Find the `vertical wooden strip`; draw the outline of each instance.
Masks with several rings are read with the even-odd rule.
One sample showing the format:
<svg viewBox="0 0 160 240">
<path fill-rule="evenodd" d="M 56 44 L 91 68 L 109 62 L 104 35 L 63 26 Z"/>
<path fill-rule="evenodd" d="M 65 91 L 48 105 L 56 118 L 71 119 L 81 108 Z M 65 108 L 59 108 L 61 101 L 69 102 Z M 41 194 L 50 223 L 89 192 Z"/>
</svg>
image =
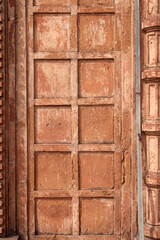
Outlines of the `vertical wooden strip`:
<svg viewBox="0 0 160 240">
<path fill-rule="evenodd" d="M 7 218 L 6 220 L 4 214 L 3 210 L 3 206 L 1 203 L 0 210 L 0 218 L 2 222 L 2 223 L 0 227 L 0 235 L 3 236 L 5 235 L 7 224 Z M 5 188 L 4 176 L 5 178 L 5 172 L 2 171 L 2 169 L 0 169 L 0 179 L 1 185 L 3 181 L 3 185 Z M 5 205 L 5 200 L 6 192 L 4 196 L 3 194 L 3 190 L 5 189 L 1 188 L 0 195 L 1 201 L 4 202 L 4 207 Z M 0 28 L 2 28 L 2 1 L 0 4 Z M 0 62 L 2 62 L 3 61 L 2 57 L 2 53 L 4 45 L 4 42 L 3 45 L 1 46 L 3 46 L 0 50 Z M 2 115 L 0 118 L 0 134 L 2 134 Z M 3 77 L 2 73 L 3 69 L 1 67 L 0 69 L 0 77 L 1 81 L 3 81 Z M 0 103 L 1 102 L 0 107 L 1 111 L 3 107 L 2 102 L 3 104 L 2 99 L 1 97 Z M 2 33 L 1 31 L 0 34 L 1 38 L 0 39 L 4 39 L 3 38 Z M 4 86 L 3 82 L 1 86 L 3 88 Z M 1 141 L 0 144 L 2 144 L 3 146 L 3 144 Z M 4 222 L 4 226 L 2 225 Z M 3 159 L 6 160 L 6 159 L 7 158 Z M 3 152 L 1 153 L 4 154 Z M 3 151 L 5 150 L 1 150 Z M 1 43 L 2 45 L 2 42 Z M 4 147 L 5 149 L 5 146 Z"/>
<path fill-rule="evenodd" d="M 6 72 L 5 68 L 7 59 L 6 56 L 5 38 L 6 34 L 6 21 L 7 17 L 6 12 L 6 2 L 1 0 L 0 3 L 0 94 L 0 146 L 0 197 L 0 237 L 4 237 L 6 235 L 8 228 L 8 210 L 7 206 L 8 200 L 8 191 L 7 193 L 8 184 L 6 180 L 7 179 L 7 175 L 6 174 L 8 169 L 8 165 L 6 142 L 6 135 L 7 137 L 6 130 L 7 123 L 6 120 L 6 97 L 5 92 L 6 86 L 6 82 L 5 75 L 6 77 Z M 3 96 L 2 92 L 4 92 Z"/>
<path fill-rule="evenodd" d="M 27 239 L 28 233 L 28 226 L 27 195 L 27 85 L 26 56 L 26 1 L 22 0 L 18 0 L 16 3 L 16 14 L 17 18 L 16 27 L 16 45 L 18 46 L 16 49 L 16 105 L 17 109 L 16 118 L 17 119 L 16 124 L 16 166 L 17 188 L 17 230 L 22 239 Z"/>
<path fill-rule="evenodd" d="M 79 208 L 78 187 L 79 187 L 78 180 L 78 105 L 77 101 L 78 97 L 78 62 L 77 58 L 71 60 L 71 86 L 72 106 L 72 147 L 73 145 L 72 154 L 72 163 L 73 167 L 72 168 L 73 172 L 72 181 L 73 185 L 72 186 L 74 192 L 73 201 L 72 199 L 73 207 L 73 235 L 79 235 Z M 71 2 L 71 51 L 73 51 L 77 52 L 77 1 L 73 0 Z"/>
<path fill-rule="evenodd" d="M 120 123 L 121 115 L 120 117 L 121 107 L 121 100 L 120 102 L 121 94 L 121 74 L 119 74 L 120 64 L 121 53 L 119 52 L 121 51 L 120 46 L 115 46 L 117 47 L 115 55 L 114 64 L 114 77 L 113 75 L 114 83 L 114 103 L 115 101 L 114 110 L 114 142 L 116 146 L 116 148 L 114 156 L 114 168 L 115 188 L 115 196 L 114 203 L 115 201 L 114 218 L 114 227 L 115 225 L 114 232 L 116 234 L 120 234 L 121 228 L 120 220 L 121 212 L 121 200 L 120 202 L 121 196 L 121 190 L 120 190 L 122 186 L 121 175 L 121 127 Z M 116 24 L 115 28 L 115 32 L 121 31 L 121 29 L 118 30 Z M 118 35 L 114 42 L 117 42 L 119 38 L 119 36 Z"/>
<path fill-rule="evenodd" d="M 125 1 L 127 2 L 121 1 L 122 5 L 122 25 L 121 58 L 121 78 L 122 86 L 121 84 L 122 90 L 122 144 L 122 152 L 123 166 L 122 172 L 124 176 L 122 189 L 121 212 L 121 239 L 131 238 L 131 221 L 130 223 L 131 217 L 131 184 L 130 186 L 131 180 L 131 130 L 131 108 L 132 100 L 131 95 L 132 97 L 131 86 L 131 81 L 130 81 L 132 73 L 132 60 L 131 55 L 132 57 L 131 38 L 132 34 L 131 19 L 131 8 L 132 10 L 131 0 Z M 128 202 L 127 207 L 126 202 Z"/>
<path fill-rule="evenodd" d="M 33 56 L 34 46 L 34 27 L 33 6 L 33 0 L 28 0 L 27 16 L 28 22 L 27 20 L 28 32 L 27 30 L 28 42 L 31 43 L 27 45 L 28 63 L 28 116 L 29 114 L 28 122 L 28 126 L 29 136 L 28 140 L 29 146 L 28 144 L 29 158 L 29 166 L 28 170 L 29 178 L 29 189 L 28 193 L 29 203 L 29 211 L 30 215 L 29 222 L 29 233 L 34 236 L 35 232 L 35 199 L 32 194 L 34 190 L 35 186 L 34 187 L 35 181 L 35 155 L 34 151 L 35 127 L 34 123 L 35 119 L 34 117 L 35 113 L 34 98 L 34 60 Z"/>
</svg>

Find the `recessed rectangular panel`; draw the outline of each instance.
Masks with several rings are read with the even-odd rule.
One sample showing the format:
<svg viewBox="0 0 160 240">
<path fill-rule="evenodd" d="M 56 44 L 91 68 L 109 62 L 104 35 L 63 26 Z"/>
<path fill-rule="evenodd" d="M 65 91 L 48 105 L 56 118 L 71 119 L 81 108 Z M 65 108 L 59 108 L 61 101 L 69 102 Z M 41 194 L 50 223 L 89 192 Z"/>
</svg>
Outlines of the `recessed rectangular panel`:
<svg viewBox="0 0 160 240">
<path fill-rule="evenodd" d="M 158 191 L 158 221 L 160 224 L 160 191 Z"/>
<path fill-rule="evenodd" d="M 83 61 L 83 60 L 79 62 L 79 96 L 82 97 L 111 97 L 113 94 L 113 61 L 99 60 L 91 60 Z"/>
<path fill-rule="evenodd" d="M 47 5 L 60 6 L 69 6 L 70 2 L 70 0 L 34 0 L 34 5 L 37 6 L 44 5 L 49 6 Z"/>
<path fill-rule="evenodd" d="M 158 117 L 160 117 L 160 85 L 158 83 Z"/>
<path fill-rule="evenodd" d="M 56 106 L 54 107 L 37 107 L 35 111 L 35 142 L 38 143 L 70 143 L 71 141 L 71 109 L 70 107 Z"/>
<path fill-rule="evenodd" d="M 157 12 L 158 6 L 158 1 L 160 0 L 152 1 L 149 0 L 148 3 L 148 14 L 150 15 L 157 14 L 158 10 Z"/>
<path fill-rule="evenodd" d="M 36 202 L 36 217 L 35 215 L 36 221 L 36 235 L 51 234 L 57 234 L 55 235 L 63 234 L 61 235 L 68 234 L 72 234 L 72 200 L 70 199 L 37 199 Z"/>
<path fill-rule="evenodd" d="M 160 170 L 160 138 L 158 138 L 158 170 Z"/>
<path fill-rule="evenodd" d="M 147 197 L 146 201 L 147 207 L 146 205 L 147 218 L 146 220 L 148 224 L 152 224 L 154 223 L 155 225 L 159 224 L 159 212 L 156 210 L 159 210 L 159 190 L 157 189 L 149 189 L 151 188 L 147 189 L 146 199 Z"/>
<path fill-rule="evenodd" d="M 97 153 L 94 152 L 90 153 L 80 153 L 79 156 L 79 162 L 80 182 L 80 189 L 112 189 L 114 186 L 114 179 L 113 175 L 114 167 L 114 158 L 113 154 L 104 152 L 105 153 Z"/>
<path fill-rule="evenodd" d="M 71 189 L 72 185 L 72 166 L 71 153 L 48 153 L 44 152 L 40 153 L 40 152 L 36 154 L 36 189 L 39 190 L 58 190 Z"/>
<path fill-rule="evenodd" d="M 94 50 L 99 51 L 97 50 L 104 51 L 112 51 L 113 49 L 113 45 L 114 41 L 113 39 L 114 19 L 113 15 L 109 14 L 110 15 L 100 15 L 102 14 L 96 15 L 87 14 L 85 15 L 80 15 L 79 18 L 79 37 L 80 35 L 79 42 L 79 49 L 83 51 L 92 51 Z"/>
<path fill-rule="evenodd" d="M 108 6 L 109 7 L 114 5 L 114 0 L 79 0 L 79 4 L 81 5 L 92 6 L 98 6 L 96 5 L 101 6 Z"/>
<path fill-rule="evenodd" d="M 149 34 L 148 37 L 148 44 L 149 54 L 148 58 L 149 64 L 154 65 L 157 63 L 157 38 L 156 34 Z"/>
<path fill-rule="evenodd" d="M 149 99 L 150 97 L 149 102 L 149 113 L 150 117 L 158 117 L 158 96 L 157 85 L 149 85 Z"/>
<path fill-rule="evenodd" d="M 37 14 L 34 19 L 34 25 L 35 41 L 34 46 L 35 44 L 35 50 L 44 52 L 45 51 L 66 51 L 70 49 L 70 15 L 65 14 L 61 15 L 59 14 L 55 15 L 51 14 Z"/>
<path fill-rule="evenodd" d="M 46 98 L 65 97 L 69 97 L 70 95 L 70 78 L 71 70 L 70 61 L 64 60 L 36 60 L 35 63 L 35 97 L 38 98 Z"/>
<path fill-rule="evenodd" d="M 96 235 L 100 235 L 113 234 L 113 230 L 114 224 L 113 225 L 114 218 L 113 203 L 113 199 L 101 198 L 89 198 L 85 199 L 81 199 L 80 209 L 81 217 L 81 234 L 84 235 L 91 235 L 95 234 Z"/>
<path fill-rule="evenodd" d="M 158 151 L 159 153 L 158 148 L 158 136 L 147 136 L 147 144 L 148 148 L 147 155 L 148 165 L 149 171 L 156 172 L 157 172 L 158 168 Z"/>
<path fill-rule="evenodd" d="M 160 63 L 160 35 L 158 33 L 158 63 Z"/>
<path fill-rule="evenodd" d="M 113 141 L 113 107 L 111 106 L 80 106 L 79 109 L 79 130 L 80 128 L 79 135 L 79 139 L 80 143 L 112 143 Z"/>
</svg>

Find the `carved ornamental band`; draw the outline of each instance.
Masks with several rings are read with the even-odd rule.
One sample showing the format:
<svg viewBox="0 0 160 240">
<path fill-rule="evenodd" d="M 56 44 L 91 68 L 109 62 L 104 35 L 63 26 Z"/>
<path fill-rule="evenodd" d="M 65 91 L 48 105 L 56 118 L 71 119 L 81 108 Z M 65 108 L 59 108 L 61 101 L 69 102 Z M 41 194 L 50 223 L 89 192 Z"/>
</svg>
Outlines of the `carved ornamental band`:
<svg viewBox="0 0 160 240">
<path fill-rule="evenodd" d="M 160 1 L 155 0 L 142 1 L 142 15 L 141 13 L 142 21 L 142 34 L 141 38 L 143 42 L 142 47 L 142 53 L 141 57 L 142 61 L 142 130 L 144 134 L 144 139 L 143 143 L 144 147 L 144 158 L 145 194 L 144 193 L 145 205 L 144 207 L 145 211 L 145 218 L 144 235 L 153 239 L 160 239 L 160 189 L 159 191 L 160 183 L 160 103 L 160 37 Z"/>
</svg>

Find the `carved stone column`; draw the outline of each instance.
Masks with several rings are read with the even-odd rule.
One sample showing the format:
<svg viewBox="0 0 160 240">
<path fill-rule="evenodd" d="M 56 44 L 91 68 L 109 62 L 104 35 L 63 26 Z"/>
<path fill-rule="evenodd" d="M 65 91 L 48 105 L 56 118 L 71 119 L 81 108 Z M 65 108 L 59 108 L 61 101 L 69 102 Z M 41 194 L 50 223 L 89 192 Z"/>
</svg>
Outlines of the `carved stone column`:
<svg viewBox="0 0 160 240">
<path fill-rule="evenodd" d="M 160 0 L 146 0 L 142 2 L 142 33 L 141 37 L 142 43 L 142 52 L 141 56 L 142 62 L 142 130 L 145 136 L 143 141 L 144 145 L 144 175 L 145 197 L 145 223 L 144 232 L 145 236 L 153 239 L 160 238 Z"/>
</svg>

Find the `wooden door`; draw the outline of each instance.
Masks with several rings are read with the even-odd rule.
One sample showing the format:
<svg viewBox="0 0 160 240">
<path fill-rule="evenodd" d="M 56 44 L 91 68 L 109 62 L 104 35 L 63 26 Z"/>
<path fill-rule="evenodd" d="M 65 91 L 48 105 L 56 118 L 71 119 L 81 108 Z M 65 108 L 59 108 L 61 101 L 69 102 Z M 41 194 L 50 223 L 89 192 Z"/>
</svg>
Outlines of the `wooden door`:
<svg viewBox="0 0 160 240">
<path fill-rule="evenodd" d="M 27 78 L 27 101 L 28 120 L 27 124 L 28 166 L 27 170 L 29 186 L 27 195 L 28 201 L 28 238 L 33 240 L 52 239 L 64 240 L 77 239 L 85 240 L 124 239 L 131 239 L 129 235 L 130 231 L 130 121 L 131 98 L 130 93 L 130 74 L 132 70 L 126 68 L 126 65 L 130 67 L 131 45 L 128 35 L 131 37 L 130 25 L 125 26 L 125 22 L 131 21 L 130 12 L 124 8 L 121 1 L 107 0 L 28 0 L 26 6 L 26 27 L 22 34 L 26 34 Z M 124 24 L 122 37 L 122 18 Z M 20 105 L 16 108 L 20 110 Z M 19 225 L 23 224 L 20 220 Z M 19 100 L 21 96 L 19 91 Z"/>
</svg>

